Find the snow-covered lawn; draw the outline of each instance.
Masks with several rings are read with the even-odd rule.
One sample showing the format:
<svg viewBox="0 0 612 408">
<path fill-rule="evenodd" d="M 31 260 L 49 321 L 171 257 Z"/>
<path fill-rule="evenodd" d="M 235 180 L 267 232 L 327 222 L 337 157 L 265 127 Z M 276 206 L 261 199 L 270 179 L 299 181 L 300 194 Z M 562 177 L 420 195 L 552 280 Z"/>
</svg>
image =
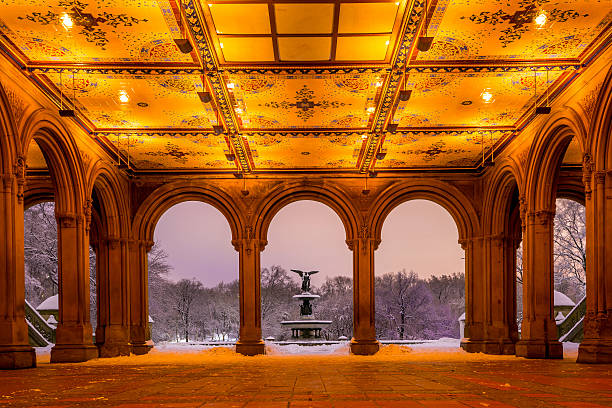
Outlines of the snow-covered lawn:
<svg viewBox="0 0 612 408">
<path fill-rule="evenodd" d="M 236 353 L 234 345 L 225 345 L 213 346 L 208 344 L 190 343 L 159 343 L 146 355 L 91 360 L 83 364 L 127 364 L 131 365 L 150 364 L 202 364 L 212 360 L 219 362 L 229 359 L 256 359 L 318 356 L 322 356 L 350 358 L 415 361 L 481 361 L 507 359 L 514 359 L 514 356 L 503 356 L 487 355 L 480 353 L 467 353 L 460 348 L 460 340 L 456 339 L 443 338 L 438 340 L 422 341 L 418 343 L 408 342 L 389 344 L 382 344 L 378 353 L 373 356 L 350 356 L 349 341 L 332 344 L 311 345 L 266 343 L 266 354 L 261 356 L 247 357 Z M 564 358 L 576 360 L 579 343 L 566 343 L 564 344 Z M 39 363 L 49 363 L 50 347 L 36 348 Z"/>
</svg>

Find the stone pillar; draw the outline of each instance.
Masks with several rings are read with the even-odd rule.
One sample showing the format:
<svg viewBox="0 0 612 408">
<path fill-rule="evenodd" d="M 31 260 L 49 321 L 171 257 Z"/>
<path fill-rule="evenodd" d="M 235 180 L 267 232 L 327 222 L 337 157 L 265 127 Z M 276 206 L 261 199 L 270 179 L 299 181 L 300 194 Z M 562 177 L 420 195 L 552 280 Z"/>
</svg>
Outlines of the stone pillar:
<svg viewBox="0 0 612 408">
<path fill-rule="evenodd" d="M 92 342 L 92 329 L 90 321 L 89 260 L 89 227 L 91 204 L 89 201 L 80 213 L 56 213 L 58 236 L 58 269 L 59 291 L 59 319 L 56 331 L 56 343 L 51 352 L 51 362 L 80 362 L 98 357 L 98 351 Z"/>
<path fill-rule="evenodd" d="M 19 178 L 12 174 L 0 174 L 0 369 L 9 369 L 28 368 L 36 366 L 36 355 L 28 340 L 28 328 L 25 318 L 24 273 L 23 180 L 23 159 L 20 159 Z"/>
<path fill-rule="evenodd" d="M 375 321 L 374 273 L 374 253 L 380 243 L 371 237 L 367 227 L 362 226 L 361 230 L 357 239 L 347 242 L 349 248 L 353 253 L 353 275 L 354 279 L 353 288 L 353 335 L 350 346 L 351 352 L 358 355 L 371 355 L 376 353 L 379 349 L 380 345 L 376 338 Z"/>
<path fill-rule="evenodd" d="M 246 238 L 231 241 L 234 247 L 239 253 L 240 317 L 240 328 L 239 339 L 236 345 L 236 352 L 246 355 L 251 355 L 264 354 L 265 350 L 265 345 L 262 339 L 261 322 L 260 267 L 260 253 L 265 248 L 266 242 L 256 239 L 252 236 L 251 229 L 247 227 Z"/>
<path fill-rule="evenodd" d="M 145 354 L 149 352 L 152 347 L 151 343 L 147 341 L 148 324 L 148 260 L 147 255 L 154 243 L 152 241 L 138 240 L 131 240 L 129 243 L 129 275 L 130 279 L 129 290 L 130 341 L 133 354 Z"/>
<path fill-rule="evenodd" d="M 580 345 L 577 362 L 582 363 L 612 363 L 612 183 L 610 171 L 600 171 L 590 174 L 588 167 L 585 172 L 587 245 L 587 266 L 586 271 L 587 283 L 586 314 L 584 318 L 584 338 Z M 591 192 L 591 179 L 593 183 Z"/>
<path fill-rule="evenodd" d="M 461 347 L 468 352 L 485 352 L 485 313 L 486 307 L 489 303 L 490 294 L 485 290 L 488 286 L 487 279 L 483 265 L 483 245 L 484 241 L 482 237 L 470 237 L 472 238 L 460 239 L 459 242 L 465 252 L 465 277 L 466 281 L 465 302 L 465 322 L 464 337 L 461 341 Z"/>
<path fill-rule="evenodd" d="M 483 352 L 489 354 L 515 354 L 515 344 L 518 338 L 518 333 L 516 319 L 516 278 L 516 239 L 505 235 L 486 236 L 484 242 L 486 274 L 487 298 L 488 302 L 485 306 L 485 314 L 483 348 Z"/>
<path fill-rule="evenodd" d="M 112 238 L 102 238 L 98 244 L 97 256 L 98 296 L 97 300 L 98 306 L 98 326 L 96 330 L 96 344 L 99 350 L 100 357 L 112 357 L 130 354 L 131 350 L 130 340 L 129 287 L 128 253 L 129 253 L 128 243 L 126 239 Z"/>
<path fill-rule="evenodd" d="M 563 345 L 558 341 L 556 324 L 553 312 L 553 276 L 554 272 L 553 257 L 553 230 L 554 210 L 539 210 L 525 213 L 525 228 L 523 238 L 523 317 L 521 335 L 521 339 L 516 345 L 516 355 L 528 358 L 563 358 Z"/>
</svg>

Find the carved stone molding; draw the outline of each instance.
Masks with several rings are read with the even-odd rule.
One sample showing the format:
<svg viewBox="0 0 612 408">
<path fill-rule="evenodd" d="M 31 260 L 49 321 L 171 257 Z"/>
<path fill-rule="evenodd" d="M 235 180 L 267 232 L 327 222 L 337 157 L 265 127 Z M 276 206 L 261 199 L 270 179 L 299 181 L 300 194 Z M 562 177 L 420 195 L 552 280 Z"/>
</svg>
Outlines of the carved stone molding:
<svg viewBox="0 0 612 408">
<path fill-rule="evenodd" d="M 582 180 L 585 187 L 585 197 L 587 200 L 591 198 L 592 189 L 591 186 L 591 179 L 594 167 L 594 163 L 593 163 L 591 155 L 586 152 L 583 156 L 583 175 Z"/>
<path fill-rule="evenodd" d="M 14 167 L 14 171 L 17 181 L 17 198 L 19 203 L 23 205 L 24 199 L 24 191 L 26 179 L 26 165 L 25 158 L 21 155 L 19 155 L 16 160 Z"/>
</svg>

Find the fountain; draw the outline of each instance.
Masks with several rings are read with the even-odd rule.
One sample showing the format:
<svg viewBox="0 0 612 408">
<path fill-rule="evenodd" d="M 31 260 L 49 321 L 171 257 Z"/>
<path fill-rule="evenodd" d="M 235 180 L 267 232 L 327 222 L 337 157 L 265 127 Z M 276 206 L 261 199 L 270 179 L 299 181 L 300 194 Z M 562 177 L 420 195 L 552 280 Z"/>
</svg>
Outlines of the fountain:
<svg viewBox="0 0 612 408">
<path fill-rule="evenodd" d="M 321 337 L 321 330 L 330 325 L 333 321 L 323 320 L 316 320 L 314 317 L 311 302 L 321 296 L 310 293 L 310 275 L 317 273 L 319 271 L 314 271 L 306 272 L 298 270 L 290 270 L 298 274 L 302 279 L 302 286 L 301 284 L 302 293 L 293 296 L 293 298 L 298 299 L 303 303 L 300 306 L 300 320 L 281 321 L 282 325 L 290 328 L 292 332 L 292 338 L 307 339 Z"/>
</svg>

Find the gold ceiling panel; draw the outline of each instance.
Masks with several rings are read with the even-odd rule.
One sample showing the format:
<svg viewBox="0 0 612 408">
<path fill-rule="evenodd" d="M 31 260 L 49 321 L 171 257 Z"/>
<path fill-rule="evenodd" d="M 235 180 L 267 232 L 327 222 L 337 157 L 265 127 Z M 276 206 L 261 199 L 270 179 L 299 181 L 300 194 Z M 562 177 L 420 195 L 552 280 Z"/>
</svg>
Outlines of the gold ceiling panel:
<svg viewBox="0 0 612 408">
<path fill-rule="evenodd" d="M 302 4 L 284 3 L 276 3 L 274 6 L 277 34 L 331 34 L 333 29 L 334 3 L 306 3 Z"/>
<path fill-rule="evenodd" d="M 279 134 L 272 133 L 250 137 L 248 141 L 252 151 L 254 164 L 257 169 L 283 169 L 316 168 L 329 168 L 356 169 L 357 157 L 363 141 L 359 135 L 342 133 L 321 135 L 307 134 Z"/>
<path fill-rule="evenodd" d="M 273 44 L 271 38 L 262 37 L 264 38 L 255 37 L 251 38 L 247 37 L 221 37 L 221 46 L 224 58 L 227 62 L 244 62 L 267 61 L 274 61 L 274 55 Z"/>
<path fill-rule="evenodd" d="M 234 163 L 226 160 L 225 155 L 228 151 L 226 142 L 223 136 L 218 136 L 211 133 L 150 133 L 146 134 L 129 135 L 125 134 L 105 134 L 106 138 L 117 148 L 125 158 L 129 157 L 132 165 L 140 169 L 234 169 Z"/>
<path fill-rule="evenodd" d="M 451 3 L 447 0 L 437 1 L 436 9 L 427 34 L 436 38 L 430 51 L 419 53 L 418 60 L 512 59 L 576 58 L 606 27 L 612 20 L 612 4 L 609 0 L 587 1 L 553 1 L 538 0 L 534 1 L 514 0 L 456 0 Z M 544 23 L 540 26 L 534 22 L 542 14 L 540 21 Z"/>
<path fill-rule="evenodd" d="M 393 29 L 399 6 L 399 2 L 379 2 L 375 3 L 343 3 L 340 7 L 340 12 L 338 32 L 341 33 L 390 33 Z"/>
<path fill-rule="evenodd" d="M 238 1 L 229 3 L 215 0 L 204 3 L 200 0 L 213 45 L 222 63 L 238 63 L 259 62 L 264 63 L 279 62 L 360 62 L 364 61 L 379 62 L 389 61 L 395 40 L 399 36 L 400 20 L 406 5 L 404 1 L 328 0 L 313 2 L 301 2 Z"/>
<path fill-rule="evenodd" d="M 390 40 L 390 37 L 386 35 L 378 35 L 374 36 L 363 36 L 341 37 L 338 38 L 337 43 L 336 59 L 340 61 L 362 60 L 369 61 L 381 61 L 385 59 Z"/>
<path fill-rule="evenodd" d="M 202 90 L 201 78 L 196 75 L 159 75 L 134 76 L 128 75 L 96 75 L 78 74 L 73 79 L 72 75 L 63 74 L 61 90 L 71 100 L 76 99 L 77 107 L 97 129 L 143 129 L 147 128 L 212 129 L 213 122 L 216 123 L 215 115 L 209 104 L 203 104 L 196 93 Z M 55 87 L 60 88 L 60 74 L 48 74 Z"/>
<path fill-rule="evenodd" d="M 133 62 L 137 61 L 156 62 L 194 62 L 189 54 L 182 54 L 172 40 L 182 36 L 170 2 L 166 0 L 153 1 L 149 0 L 110 0 L 103 2 L 68 0 L 51 0 L 42 3 L 30 0 L 0 0 L 0 30 L 30 61 L 45 62 L 53 61 L 64 62 Z"/>
<path fill-rule="evenodd" d="M 418 132 L 400 133 L 389 135 L 385 138 L 384 145 L 387 153 L 385 159 L 377 161 L 376 167 L 380 169 L 389 168 L 440 167 L 469 167 L 477 165 L 482 161 L 483 141 L 485 152 L 507 133 L 503 131 L 485 132 Z M 486 156 L 486 160 L 490 160 L 490 156 Z"/>
<path fill-rule="evenodd" d="M 286 61 L 324 61 L 330 59 L 332 38 L 326 37 L 285 37 L 278 39 L 279 53 L 280 59 Z"/>
<path fill-rule="evenodd" d="M 267 4 L 244 4 L 220 3 L 214 4 L 210 3 L 209 7 L 217 33 L 221 34 L 270 34 L 271 32 L 268 9 Z"/>
<path fill-rule="evenodd" d="M 534 83 L 536 84 L 538 98 L 545 94 L 546 86 L 552 84 L 560 75 L 561 71 L 549 71 L 547 80 L 547 72 L 541 71 L 535 74 L 528 72 L 461 74 L 410 74 L 407 81 L 407 88 L 413 90 L 410 100 L 406 102 L 400 102 L 394 116 L 394 122 L 399 123 L 400 128 L 410 127 L 447 126 L 513 126 L 523 114 L 534 106 L 535 94 Z M 492 96 L 489 102 L 485 102 L 486 92 Z"/>
<path fill-rule="evenodd" d="M 338 75 L 258 75 L 232 74 L 227 76 L 227 81 L 230 85 L 232 98 L 235 103 L 236 111 L 244 130 L 263 129 L 302 129 L 306 128 L 363 129 L 367 127 L 376 104 L 376 98 L 383 79 L 380 74 L 366 74 Z"/>
</svg>

